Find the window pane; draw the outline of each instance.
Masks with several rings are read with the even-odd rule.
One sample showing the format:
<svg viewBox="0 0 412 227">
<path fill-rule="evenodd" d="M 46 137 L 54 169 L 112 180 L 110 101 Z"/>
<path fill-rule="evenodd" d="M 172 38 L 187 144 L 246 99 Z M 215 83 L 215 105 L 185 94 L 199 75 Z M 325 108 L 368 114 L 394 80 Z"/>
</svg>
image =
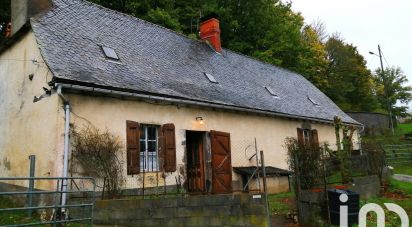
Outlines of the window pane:
<svg viewBox="0 0 412 227">
<path fill-rule="evenodd" d="M 149 170 L 152 171 L 153 171 L 153 156 L 152 155 L 148 155 L 149 160 L 148 160 L 149 162 L 148 167 L 149 165 Z"/>
<path fill-rule="evenodd" d="M 155 153 L 148 153 L 148 165 L 149 171 L 156 171 L 157 169 L 157 154 Z"/>
<path fill-rule="evenodd" d="M 156 141 L 148 141 L 148 151 L 151 152 L 156 152 Z"/>
<path fill-rule="evenodd" d="M 147 126 L 141 125 L 140 128 L 140 139 L 145 139 L 145 127 Z"/>
<path fill-rule="evenodd" d="M 142 152 L 146 151 L 146 144 L 144 140 L 140 140 L 140 151 Z"/>
<path fill-rule="evenodd" d="M 140 152 L 140 167 L 142 171 L 145 169 L 145 153 L 144 152 Z"/>
<path fill-rule="evenodd" d="M 157 138 L 156 139 L 156 134 L 157 128 L 153 126 L 148 126 L 147 130 L 148 132 L 148 139 L 151 140 L 156 140 Z"/>
</svg>

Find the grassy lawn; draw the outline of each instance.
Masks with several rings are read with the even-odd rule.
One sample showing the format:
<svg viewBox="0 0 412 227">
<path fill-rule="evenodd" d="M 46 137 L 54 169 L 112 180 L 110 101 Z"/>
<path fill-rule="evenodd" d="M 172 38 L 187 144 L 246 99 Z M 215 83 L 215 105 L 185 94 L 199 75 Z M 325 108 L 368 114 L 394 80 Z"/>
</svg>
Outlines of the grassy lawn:
<svg viewBox="0 0 412 227">
<path fill-rule="evenodd" d="M 33 216 L 28 216 L 26 211 L 15 211 L 11 212 L 0 212 L 0 226 L 7 225 L 25 224 L 42 222 L 41 221 L 40 216 L 36 214 L 31 215 Z M 9 199 L 4 197 L 0 197 L 0 208 L 10 208 L 21 207 L 21 206 L 14 203 L 14 202 Z M 64 226 L 75 227 L 77 227 L 90 226 L 88 225 L 76 223 L 69 223 Z M 44 225 L 36 225 L 39 226 L 46 226 Z"/>
<path fill-rule="evenodd" d="M 412 183 L 403 182 L 393 179 L 392 178 L 389 189 L 383 196 L 376 198 L 372 198 L 365 201 L 361 201 L 361 206 L 367 203 L 375 203 L 380 205 L 384 207 L 384 203 L 394 203 L 402 207 L 407 213 L 410 219 L 412 216 Z M 386 221 L 385 226 L 388 227 L 397 227 L 401 225 L 400 220 L 398 216 L 394 213 L 390 212 L 386 209 L 385 210 Z M 376 226 L 376 215 L 369 215 L 368 218 L 368 226 Z"/>
<path fill-rule="evenodd" d="M 293 192 L 287 192 L 285 193 L 273 194 L 268 196 L 269 204 L 269 208 L 272 214 L 285 214 L 285 215 L 289 212 L 295 210 L 296 204 L 294 194 Z"/>
<path fill-rule="evenodd" d="M 364 141 L 371 141 L 376 142 L 380 144 L 412 144 L 412 140 L 405 140 L 404 138 L 404 134 L 407 133 L 412 132 L 412 124 L 398 124 L 398 126 L 394 129 L 395 135 L 391 134 L 390 130 L 387 131 L 385 135 L 381 135 L 364 137 L 361 139 Z"/>
<path fill-rule="evenodd" d="M 397 128 L 399 132 L 404 133 L 412 132 L 412 124 L 399 124 Z"/>
<path fill-rule="evenodd" d="M 412 165 L 407 165 L 409 166 L 403 165 L 399 165 L 397 166 L 393 166 L 393 172 L 396 174 L 403 174 L 412 176 Z"/>
<path fill-rule="evenodd" d="M 35 216 L 31 217 L 28 217 L 26 211 L 15 211 L 13 212 L 1 212 L 0 215 L 0 225 L 20 224 L 38 222 L 39 218 Z M 7 198 L 3 197 L 0 197 L 0 208 L 9 208 L 20 207 Z"/>
</svg>

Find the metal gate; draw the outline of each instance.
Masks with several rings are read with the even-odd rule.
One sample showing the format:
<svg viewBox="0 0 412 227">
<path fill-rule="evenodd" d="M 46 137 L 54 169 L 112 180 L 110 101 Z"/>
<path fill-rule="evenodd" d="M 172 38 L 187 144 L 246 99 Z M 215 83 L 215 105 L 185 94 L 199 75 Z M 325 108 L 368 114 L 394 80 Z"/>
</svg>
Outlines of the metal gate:
<svg viewBox="0 0 412 227">
<path fill-rule="evenodd" d="M 66 223 L 79 223 L 93 225 L 93 214 L 95 191 L 95 179 L 88 177 L 9 177 L 7 178 L 0 178 L 0 182 L 3 186 L 7 184 L 7 187 L 0 187 L 0 200 L 6 200 L 13 201 L 13 205 L 9 207 L 0 207 L 0 213 L 5 217 L 9 212 L 11 216 L 16 213 L 25 213 L 26 218 L 22 218 L 22 221 L 18 223 L 1 223 L 1 226 L 31 226 L 48 224 L 54 226 Z M 67 203 L 63 202 L 65 196 L 69 198 Z M 46 191 L 40 188 L 48 188 Z M 66 186 L 71 185 L 71 187 Z"/>
<path fill-rule="evenodd" d="M 393 145 L 385 144 L 387 145 L 382 145 L 382 147 L 385 153 L 385 158 L 387 166 L 388 165 L 395 165 L 393 166 L 400 165 L 408 165 L 412 164 L 412 144 L 403 144 Z"/>
</svg>

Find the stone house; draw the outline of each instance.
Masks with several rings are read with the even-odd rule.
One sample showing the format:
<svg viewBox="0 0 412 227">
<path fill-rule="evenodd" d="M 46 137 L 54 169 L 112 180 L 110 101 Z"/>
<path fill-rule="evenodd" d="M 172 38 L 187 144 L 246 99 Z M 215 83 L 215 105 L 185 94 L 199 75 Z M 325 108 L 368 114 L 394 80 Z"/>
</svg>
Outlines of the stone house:
<svg viewBox="0 0 412 227">
<path fill-rule="evenodd" d="M 152 187 L 154 177 L 159 185 L 174 186 L 178 177 L 188 192 L 229 193 L 242 190 L 246 179 L 234 169 L 256 167 L 256 161 L 250 158 L 256 150 L 265 152 L 265 165 L 274 170 L 287 168 L 284 140 L 288 137 L 298 137 L 306 143 L 313 141 L 335 143 L 333 116 L 339 116 L 345 124 L 361 126 L 341 110 L 325 95 L 300 74 L 256 60 L 220 47 L 219 21 L 211 17 L 200 25 L 200 40 L 195 40 L 160 26 L 81 0 L 30 0 L 26 1 L 12 0 L 12 36 L 0 47 L 0 176 L 28 176 L 28 155 L 37 155 L 36 176 L 69 176 L 70 143 L 69 130 L 72 126 L 81 127 L 89 124 L 101 129 L 107 129 L 121 138 L 126 148 L 123 155 L 125 180 L 124 189 L 140 188 L 138 179 L 145 173 L 146 187 Z M 271 193 L 288 190 L 288 174 L 274 174 L 269 180 Z M 46 189 L 49 185 L 35 185 Z"/>
</svg>

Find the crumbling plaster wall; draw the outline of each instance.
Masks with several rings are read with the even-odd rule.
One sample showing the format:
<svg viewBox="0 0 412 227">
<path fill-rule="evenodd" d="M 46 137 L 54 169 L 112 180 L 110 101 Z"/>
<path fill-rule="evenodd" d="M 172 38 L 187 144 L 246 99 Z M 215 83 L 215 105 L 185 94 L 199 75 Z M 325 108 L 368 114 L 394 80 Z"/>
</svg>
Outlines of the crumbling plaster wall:
<svg viewBox="0 0 412 227">
<path fill-rule="evenodd" d="M 38 97 L 45 93 L 42 87 L 49 88 L 47 83 L 52 77 L 51 73 L 43 60 L 34 36 L 32 32 L 29 32 L 0 55 L 0 177 L 25 177 L 29 175 L 29 155 L 36 155 L 36 163 L 35 176 L 40 177 L 59 176 L 62 164 L 60 154 L 62 153 L 63 143 L 62 131 L 64 124 L 64 119 L 58 96 L 54 94 L 46 97 L 37 102 L 33 102 L 34 96 Z M 49 188 L 56 184 L 51 182 L 42 181 L 36 183 L 35 188 Z M 11 183 L 23 186 L 27 186 L 27 182 L 24 183 L 15 181 Z M 32 74 L 32 81 L 28 76 Z M 37 62 L 30 61 L 34 58 Z"/>
</svg>

